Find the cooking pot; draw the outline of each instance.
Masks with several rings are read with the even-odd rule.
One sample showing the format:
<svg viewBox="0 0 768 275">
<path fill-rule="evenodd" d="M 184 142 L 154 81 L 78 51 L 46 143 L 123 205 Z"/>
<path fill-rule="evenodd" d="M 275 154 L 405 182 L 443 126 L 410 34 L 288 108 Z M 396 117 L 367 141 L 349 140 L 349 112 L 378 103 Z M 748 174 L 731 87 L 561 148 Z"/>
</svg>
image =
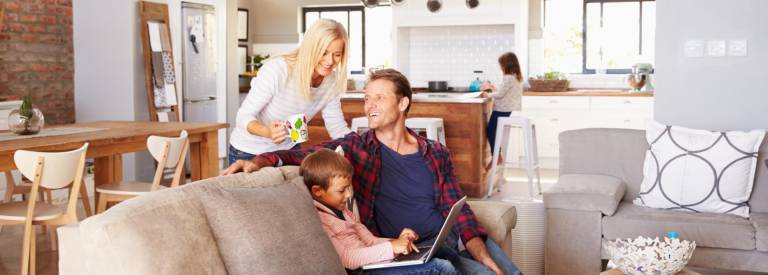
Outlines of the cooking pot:
<svg viewBox="0 0 768 275">
<path fill-rule="evenodd" d="M 448 90 L 448 88 L 447 81 L 428 81 L 428 87 L 429 91 L 435 92 L 436 91 L 444 91 Z"/>
</svg>

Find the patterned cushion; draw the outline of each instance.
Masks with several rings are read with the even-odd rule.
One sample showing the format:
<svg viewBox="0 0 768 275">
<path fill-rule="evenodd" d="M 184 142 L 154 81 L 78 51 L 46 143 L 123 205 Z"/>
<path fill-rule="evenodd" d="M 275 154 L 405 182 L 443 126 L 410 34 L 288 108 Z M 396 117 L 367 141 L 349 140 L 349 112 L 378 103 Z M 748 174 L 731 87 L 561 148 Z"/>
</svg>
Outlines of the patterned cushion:
<svg viewBox="0 0 768 275">
<path fill-rule="evenodd" d="M 728 213 L 745 217 L 749 217 L 749 206 L 747 202 L 752 191 L 757 161 L 757 151 L 766 132 L 757 130 L 748 132 L 714 132 L 690 129 L 676 126 L 666 126 L 652 121 L 645 132 L 649 146 L 643 169 L 644 175 L 639 198 L 635 199 L 635 204 L 652 207 L 697 212 Z"/>
</svg>

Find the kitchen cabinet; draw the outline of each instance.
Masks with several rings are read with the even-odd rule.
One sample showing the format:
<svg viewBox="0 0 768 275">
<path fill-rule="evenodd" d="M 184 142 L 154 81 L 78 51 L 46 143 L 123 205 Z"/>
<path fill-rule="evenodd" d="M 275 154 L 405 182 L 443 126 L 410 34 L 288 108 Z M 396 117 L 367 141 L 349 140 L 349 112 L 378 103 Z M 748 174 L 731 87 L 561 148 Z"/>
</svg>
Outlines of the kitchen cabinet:
<svg viewBox="0 0 768 275">
<path fill-rule="evenodd" d="M 522 97 L 522 114 L 531 119 L 536 126 L 538 149 L 541 167 L 556 169 L 558 165 L 559 151 L 559 134 L 564 131 L 585 128 L 617 128 L 644 129 L 646 122 L 653 118 L 653 98 L 650 93 L 645 96 L 607 96 L 596 93 L 592 95 L 580 94 L 576 96 L 569 95 L 559 96 L 550 95 L 542 96 L 534 95 Z M 513 157 L 509 160 L 513 162 L 521 157 L 522 148 L 522 142 L 518 135 L 513 135 L 510 141 L 508 155 Z"/>
</svg>

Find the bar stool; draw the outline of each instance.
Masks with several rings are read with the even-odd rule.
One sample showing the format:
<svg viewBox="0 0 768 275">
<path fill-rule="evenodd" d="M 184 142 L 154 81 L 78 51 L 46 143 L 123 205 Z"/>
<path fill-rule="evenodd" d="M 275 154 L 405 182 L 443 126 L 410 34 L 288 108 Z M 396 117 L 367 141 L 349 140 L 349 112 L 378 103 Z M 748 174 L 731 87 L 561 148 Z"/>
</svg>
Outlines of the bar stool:
<svg viewBox="0 0 768 275">
<path fill-rule="evenodd" d="M 368 130 L 368 121 L 367 117 L 357 117 L 352 119 L 351 128 L 351 130 L 359 134 L 360 134 Z"/>
<path fill-rule="evenodd" d="M 442 145 L 446 146 L 445 130 L 442 118 L 426 117 L 418 117 L 414 118 L 407 118 L 405 121 L 405 126 L 417 132 L 421 130 L 426 131 L 427 138 L 433 140 L 440 142 Z"/>
<path fill-rule="evenodd" d="M 494 190 L 494 186 L 497 180 L 497 173 L 500 169 L 498 163 L 499 155 L 502 154 L 505 159 L 507 159 L 506 146 L 509 142 L 511 127 L 518 127 L 522 129 L 525 160 L 523 164 L 526 169 L 528 180 L 529 197 L 534 198 L 533 187 L 533 177 L 535 173 L 538 194 L 541 195 L 541 188 L 539 168 L 539 162 L 536 137 L 535 125 L 528 118 L 518 115 L 514 115 L 509 117 L 499 117 L 498 122 L 495 143 L 492 156 L 492 166 L 488 178 L 488 192 L 487 197 L 491 196 Z M 503 169 L 507 164 L 501 164 L 501 175 L 503 178 Z M 504 150 L 500 149 L 502 144 L 504 144 Z"/>
</svg>

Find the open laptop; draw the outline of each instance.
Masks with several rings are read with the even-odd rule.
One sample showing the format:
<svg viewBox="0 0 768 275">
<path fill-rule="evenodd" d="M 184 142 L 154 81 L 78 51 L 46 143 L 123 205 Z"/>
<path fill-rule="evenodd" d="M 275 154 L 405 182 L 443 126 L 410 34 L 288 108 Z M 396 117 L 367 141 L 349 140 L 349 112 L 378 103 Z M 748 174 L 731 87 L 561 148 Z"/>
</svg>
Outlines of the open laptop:
<svg viewBox="0 0 768 275">
<path fill-rule="evenodd" d="M 450 233 L 456 219 L 465 203 L 467 197 L 465 196 L 453 205 L 433 245 L 429 246 L 419 247 L 420 252 L 414 252 L 407 255 L 402 254 L 397 256 L 392 260 L 370 264 L 362 267 L 364 270 L 390 267 L 405 266 L 421 264 L 428 262 L 436 253 L 439 248 Z"/>
</svg>

